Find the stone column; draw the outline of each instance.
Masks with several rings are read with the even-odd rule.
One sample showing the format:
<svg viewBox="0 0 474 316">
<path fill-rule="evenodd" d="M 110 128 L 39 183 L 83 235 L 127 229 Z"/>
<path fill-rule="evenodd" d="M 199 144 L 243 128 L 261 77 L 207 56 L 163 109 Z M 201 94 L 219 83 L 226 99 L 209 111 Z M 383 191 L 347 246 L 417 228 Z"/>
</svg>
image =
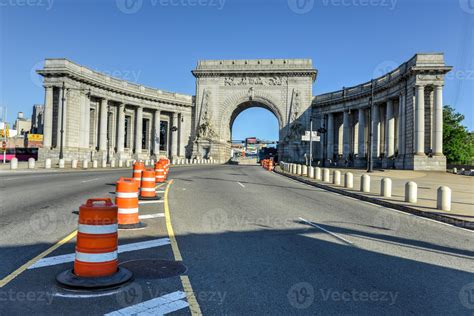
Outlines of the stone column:
<svg viewBox="0 0 474 316">
<path fill-rule="evenodd" d="M 387 102 L 386 115 L 386 135 L 385 139 L 386 145 L 386 153 L 387 157 L 391 157 L 394 155 L 395 135 L 395 121 L 393 107 L 393 100 L 389 99 Z"/>
<path fill-rule="evenodd" d="M 434 155 L 443 155 L 443 86 L 437 84 L 434 88 L 434 112 L 433 119 L 434 129 L 433 142 L 433 146 L 432 150 Z"/>
<path fill-rule="evenodd" d="M 347 110 L 343 112 L 343 158 L 348 159 L 351 149 L 350 143 L 351 135 L 350 117 L 349 110 L 348 112 Z"/>
<path fill-rule="evenodd" d="M 372 126 L 373 133 L 373 137 L 372 135 L 373 140 L 372 149 L 372 157 L 376 157 L 375 158 L 379 157 L 380 151 L 380 128 L 379 113 L 379 109 L 378 105 L 373 104 L 372 115 L 372 122 L 373 128 Z"/>
<path fill-rule="evenodd" d="M 153 120 L 153 143 L 152 141 L 153 149 L 153 154 L 158 157 L 159 156 L 160 144 L 160 123 L 161 111 L 157 109 L 154 113 Z"/>
<path fill-rule="evenodd" d="M 90 130 L 90 100 L 88 96 L 84 94 L 82 97 L 83 107 L 83 113 L 84 117 L 83 120 L 84 124 L 83 127 L 83 132 L 82 137 L 83 139 L 82 143 L 83 147 L 84 148 L 88 149 L 90 145 L 90 136 L 89 138 Z"/>
<path fill-rule="evenodd" d="M 135 154 L 140 154 L 142 151 L 142 134 L 143 114 L 143 108 L 141 107 L 137 107 L 136 112 L 135 134 Z"/>
<path fill-rule="evenodd" d="M 105 151 L 107 148 L 107 131 L 108 109 L 108 100 L 106 99 L 102 99 L 100 104 L 99 129 L 99 151 Z"/>
<path fill-rule="evenodd" d="M 118 120 L 117 125 L 118 123 L 117 132 L 117 141 L 116 145 L 117 149 L 117 152 L 120 156 L 124 151 L 124 147 L 125 127 L 125 105 L 126 104 L 122 103 L 118 106 Z"/>
<path fill-rule="evenodd" d="M 405 132 L 405 101 L 404 94 L 400 94 L 399 99 L 398 120 L 398 151 L 399 155 L 403 155 L 405 153 L 404 148 L 405 150 L 405 138 L 404 140 Z"/>
<path fill-rule="evenodd" d="M 327 138 L 327 159 L 328 159 L 332 160 L 334 155 L 334 114 L 329 112 L 328 116 L 327 133 L 328 133 Z"/>
<path fill-rule="evenodd" d="M 365 156 L 365 109 L 361 108 L 358 111 L 358 120 L 359 124 L 358 131 L 358 157 L 360 158 L 364 158 Z"/>
<path fill-rule="evenodd" d="M 322 159 L 320 160 L 324 159 L 324 149 L 325 144 L 324 140 L 325 138 L 325 134 L 319 134 L 320 138 L 320 149 L 319 156 L 318 158 Z M 325 116 L 323 113 L 321 116 L 321 121 L 320 126 L 321 128 L 326 127 L 327 127 L 325 123 Z"/>
<path fill-rule="evenodd" d="M 425 104 L 424 95 L 424 86 L 419 85 L 415 87 L 415 122 L 414 126 L 415 130 L 415 155 L 425 155 L 424 140 L 425 142 L 425 117 L 424 108 Z"/>
<path fill-rule="evenodd" d="M 43 148 L 50 149 L 52 145 L 52 135 L 53 113 L 53 87 L 45 87 L 45 104 L 44 111 L 43 144 Z"/>
<path fill-rule="evenodd" d="M 174 112 L 172 116 L 171 133 L 171 157 L 173 158 L 177 157 L 178 153 L 178 130 L 174 130 L 176 129 L 173 127 L 179 128 L 178 116 L 178 112 Z"/>
</svg>

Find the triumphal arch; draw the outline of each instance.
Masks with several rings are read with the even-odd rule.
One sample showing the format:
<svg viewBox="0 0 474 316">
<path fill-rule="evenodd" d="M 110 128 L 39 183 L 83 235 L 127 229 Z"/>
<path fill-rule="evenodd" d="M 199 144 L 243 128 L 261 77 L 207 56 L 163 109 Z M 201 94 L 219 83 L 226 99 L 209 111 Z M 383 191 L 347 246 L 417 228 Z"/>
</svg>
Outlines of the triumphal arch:
<svg viewBox="0 0 474 316">
<path fill-rule="evenodd" d="M 443 97 L 444 77 L 452 68 L 445 65 L 443 53 L 419 53 L 384 75 L 361 84 L 313 97 L 312 88 L 318 74 L 310 59 L 205 60 L 199 61 L 192 73 L 196 79 L 196 95 L 178 94 L 111 77 L 65 59 L 46 59 L 43 69 L 37 71 L 44 79 L 45 96 L 44 107 L 44 141 L 39 157 L 58 159 L 61 152 L 65 160 L 110 160 L 145 159 L 164 155 L 175 159 L 192 158 L 211 158 L 224 162 L 231 158 L 231 127 L 238 114 L 251 107 L 262 107 L 272 112 L 279 121 L 279 159 L 287 161 L 302 162 L 310 156 L 309 142 L 303 137 L 310 128 L 310 123 L 318 134 L 312 147 L 313 164 L 364 167 L 370 157 L 375 167 L 421 170 L 445 170 L 446 160 L 443 154 Z"/>
</svg>

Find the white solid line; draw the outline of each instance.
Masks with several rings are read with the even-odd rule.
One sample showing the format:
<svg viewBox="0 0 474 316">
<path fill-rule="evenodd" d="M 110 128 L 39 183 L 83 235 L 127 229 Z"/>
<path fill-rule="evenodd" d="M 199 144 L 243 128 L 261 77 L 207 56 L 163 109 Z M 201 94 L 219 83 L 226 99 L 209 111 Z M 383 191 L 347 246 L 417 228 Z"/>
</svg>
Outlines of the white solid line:
<svg viewBox="0 0 474 316">
<path fill-rule="evenodd" d="M 299 216 L 299 220 L 303 221 L 308 224 L 312 226 L 320 229 L 336 238 L 341 240 L 351 245 L 353 245 L 353 242 L 350 241 L 334 233 L 329 231 L 318 225 L 314 223 L 300 217 Z"/>
<path fill-rule="evenodd" d="M 85 183 L 99 180 L 102 178 L 95 178 L 93 179 L 85 180 L 81 181 L 81 183 Z"/>
<path fill-rule="evenodd" d="M 140 214 L 139 219 L 150 219 L 162 217 L 166 216 L 163 214 L 165 213 L 157 213 L 157 214 L 141 215 Z"/>
<path fill-rule="evenodd" d="M 162 190 L 157 190 L 156 193 L 163 193 L 166 191 Z"/>
<path fill-rule="evenodd" d="M 241 187 L 245 188 L 245 187 L 241 182 L 237 182 Z"/>
<path fill-rule="evenodd" d="M 162 315 L 173 312 L 180 309 L 188 307 L 189 305 L 186 301 L 180 300 L 186 298 L 186 293 L 182 291 L 177 291 L 172 293 L 171 293 L 134 305 L 109 313 L 108 313 L 103 316 L 113 316 L 136 315 Z"/>
<path fill-rule="evenodd" d="M 139 204 L 151 204 L 162 203 L 165 201 L 163 200 L 152 200 L 150 201 L 139 201 Z"/>
<path fill-rule="evenodd" d="M 128 252 L 133 251 L 155 247 L 163 246 L 170 244 L 169 238 L 163 238 L 147 241 L 121 245 L 118 246 L 118 253 Z M 35 264 L 31 265 L 28 269 L 32 269 L 49 266 L 56 265 L 69 262 L 73 262 L 75 258 L 75 253 L 70 254 L 62 255 L 52 257 L 48 257 L 38 260 Z"/>
</svg>

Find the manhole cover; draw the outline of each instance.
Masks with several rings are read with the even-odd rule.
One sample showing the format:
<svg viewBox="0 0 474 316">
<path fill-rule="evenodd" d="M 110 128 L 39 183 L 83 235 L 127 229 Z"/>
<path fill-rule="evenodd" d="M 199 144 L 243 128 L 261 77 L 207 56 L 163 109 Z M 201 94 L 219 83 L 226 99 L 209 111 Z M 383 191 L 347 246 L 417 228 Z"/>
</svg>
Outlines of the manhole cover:
<svg viewBox="0 0 474 316">
<path fill-rule="evenodd" d="M 139 259 L 125 262 L 119 265 L 130 270 L 133 274 L 135 278 L 154 279 L 161 279 L 178 276 L 186 272 L 187 268 L 182 263 L 175 261 L 155 259 Z"/>
</svg>

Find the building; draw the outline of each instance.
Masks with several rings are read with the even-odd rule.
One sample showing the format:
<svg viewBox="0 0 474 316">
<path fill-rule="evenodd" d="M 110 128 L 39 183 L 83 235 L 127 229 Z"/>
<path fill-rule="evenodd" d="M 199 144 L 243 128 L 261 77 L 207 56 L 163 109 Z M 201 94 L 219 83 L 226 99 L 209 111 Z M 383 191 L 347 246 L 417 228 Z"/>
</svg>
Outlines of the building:
<svg viewBox="0 0 474 316">
<path fill-rule="evenodd" d="M 18 114 L 13 127 L 18 133 L 20 135 L 25 135 L 25 134 L 30 132 L 32 124 L 30 119 L 26 119 L 23 112 L 18 112 Z"/>
<path fill-rule="evenodd" d="M 417 54 L 390 73 L 363 84 L 313 97 L 312 86 L 318 74 L 310 59 L 209 60 L 199 61 L 192 73 L 196 79 L 196 92 L 194 96 L 179 94 L 142 86 L 99 73 L 65 59 L 46 59 L 44 68 L 37 72 L 44 77 L 45 99 L 43 116 L 44 126 L 43 147 L 40 151 L 40 159 L 46 157 L 57 158 L 62 147 L 65 159 L 104 159 L 108 156 L 118 159 L 143 159 L 164 155 L 174 158 L 212 157 L 225 162 L 231 157 L 231 126 L 237 116 L 249 107 L 262 107 L 268 109 L 278 118 L 279 126 L 278 157 L 286 161 L 301 162 L 309 151 L 308 142 L 303 142 L 302 137 L 309 128 L 311 121 L 323 134 L 319 143 L 313 147 L 313 157 L 322 162 L 350 166 L 365 166 L 369 154 L 375 166 L 422 170 L 445 170 L 446 160 L 442 153 L 442 94 L 445 74 L 452 69 L 444 64 L 444 54 Z"/>
<path fill-rule="evenodd" d="M 31 133 L 34 134 L 43 134 L 43 126 L 44 122 L 43 120 L 44 110 L 44 106 L 39 104 L 35 104 L 33 107 L 31 123 Z"/>
</svg>

